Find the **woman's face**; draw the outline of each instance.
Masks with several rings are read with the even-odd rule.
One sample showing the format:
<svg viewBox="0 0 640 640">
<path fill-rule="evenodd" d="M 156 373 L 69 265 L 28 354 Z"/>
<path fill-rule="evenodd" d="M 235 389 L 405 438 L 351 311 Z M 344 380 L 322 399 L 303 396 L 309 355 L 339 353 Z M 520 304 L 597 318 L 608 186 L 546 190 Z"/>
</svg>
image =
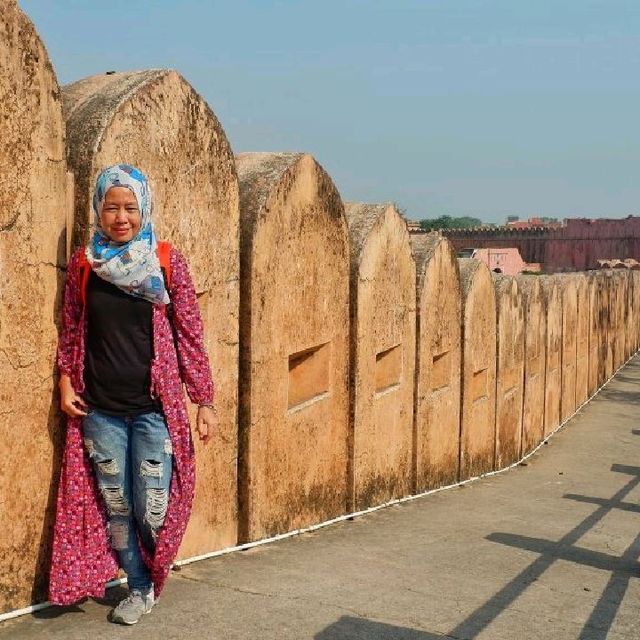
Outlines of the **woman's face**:
<svg viewBox="0 0 640 640">
<path fill-rule="evenodd" d="M 115 243 L 126 243 L 136 236 L 140 229 L 141 223 L 141 215 L 136 198 L 132 191 L 126 187 L 114 186 L 107 191 L 100 216 L 101 230 Z"/>
</svg>

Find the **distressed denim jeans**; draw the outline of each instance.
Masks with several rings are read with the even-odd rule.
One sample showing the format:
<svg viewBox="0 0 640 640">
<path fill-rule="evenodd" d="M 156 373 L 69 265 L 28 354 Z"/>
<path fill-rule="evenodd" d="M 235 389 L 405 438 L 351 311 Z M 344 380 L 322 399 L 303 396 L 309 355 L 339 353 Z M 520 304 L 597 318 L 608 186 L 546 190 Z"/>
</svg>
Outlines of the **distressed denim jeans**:
<svg viewBox="0 0 640 640">
<path fill-rule="evenodd" d="M 127 574 L 129 589 L 148 590 L 152 585 L 150 574 L 141 554 L 139 543 L 144 544 L 149 551 L 153 551 L 158 533 L 163 524 L 167 508 L 172 468 L 172 451 L 170 438 L 163 415 L 157 411 L 130 417 L 115 417 L 93 410 L 84 417 L 82 422 L 85 447 L 94 467 L 97 483 L 104 500 L 108 516 L 111 544 L 117 553 L 121 566 Z"/>
</svg>

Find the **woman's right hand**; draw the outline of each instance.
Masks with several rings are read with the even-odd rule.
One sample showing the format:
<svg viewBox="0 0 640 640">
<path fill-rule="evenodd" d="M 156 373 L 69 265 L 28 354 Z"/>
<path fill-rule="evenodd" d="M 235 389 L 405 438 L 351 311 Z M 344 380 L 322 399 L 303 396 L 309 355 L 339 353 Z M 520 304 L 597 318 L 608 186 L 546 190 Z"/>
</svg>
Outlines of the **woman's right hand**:
<svg viewBox="0 0 640 640">
<path fill-rule="evenodd" d="M 71 417 L 81 417 L 87 415 L 87 406 L 83 399 L 75 391 L 71 383 L 70 376 L 63 374 L 60 377 L 59 387 L 61 398 L 61 410 Z"/>
</svg>

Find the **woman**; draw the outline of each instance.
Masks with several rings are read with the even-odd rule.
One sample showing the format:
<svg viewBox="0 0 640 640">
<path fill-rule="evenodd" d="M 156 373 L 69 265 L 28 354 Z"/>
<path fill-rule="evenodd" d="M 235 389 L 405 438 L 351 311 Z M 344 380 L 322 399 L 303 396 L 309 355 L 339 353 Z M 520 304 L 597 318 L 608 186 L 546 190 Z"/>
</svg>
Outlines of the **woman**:
<svg viewBox="0 0 640 640">
<path fill-rule="evenodd" d="M 106 583 L 120 566 L 128 575 L 129 595 L 112 611 L 111 621 L 132 625 L 151 609 L 164 583 L 186 528 L 193 497 L 195 474 L 194 451 L 182 387 L 183 383 L 192 402 L 198 405 L 196 429 L 203 444 L 208 441 L 217 422 L 212 402 L 214 390 L 202 334 L 202 325 L 195 292 L 184 257 L 175 249 L 157 241 L 151 219 L 151 195 L 146 177 L 133 166 L 121 164 L 106 168 L 98 178 L 93 199 L 96 229 L 89 245 L 77 251 L 69 261 L 61 331 L 58 348 L 61 406 L 68 418 L 54 533 L 49 598 L 55 604 L 70 604 L 86 596 L 103 597 Z"/>
</svg>

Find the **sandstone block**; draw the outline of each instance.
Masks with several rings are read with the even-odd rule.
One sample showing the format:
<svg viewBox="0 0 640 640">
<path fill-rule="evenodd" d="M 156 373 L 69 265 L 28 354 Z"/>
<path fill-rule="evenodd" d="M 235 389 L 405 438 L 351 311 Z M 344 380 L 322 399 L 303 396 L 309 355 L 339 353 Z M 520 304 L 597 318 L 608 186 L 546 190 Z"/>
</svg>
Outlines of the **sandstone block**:
<svg viewBox="0 0 640 640">
<path fill-rule="evenodd" d="M 0 475 L 0 557 L 2 561 L 0 580 L 0 612 L 23 607 L 45 598 L 53 513 L 63 433 L 54 377 L 57 336 L 56 324 L 59 316 L 65 255 L 66 193 L 66 169 L 63 122 L 59 86 L 46 50 L 31 22 L 12 0 L 0 0 L 0 449 L 2 460 Z"/>
<path fill-rule="evenodd" d="M 562 306 L 562 366 L 561 389 L 561 423 L 575 412 L 576 404 L 576 366 L 577 344 L 578 302 L 577 285 L 574 275 L 559 275 L 553 277 L 557 279 L 561 294 Z"/>
<path fill-rule="evenodd" d="M 494 468 L 496 399 L 496 296 L 490 272 L 484 264 L 472 259 L 459 259 L 462 302 L 462 343 L 463 347 L 462 366 L 461 453 L 460 478 L 464 479 L 488 472 Z"/>
<path fill-rule="evenodd" d="M 349 420 L 348 374 L 349 348 L 349 242 L 343 204 L 329 176 L 310 155 L 286 153 L 247 153 L 237 156 L 241 198 L 241 275 L 242 279 L 241 318 L 240 437 L 239 482 L 241 517 L 241 540 L 255 540 L 332 518 L 345 512 L 347 505 L 347 480 Z"/>
<path fill-rule="evenodd" d="M 416 332 L 417 345 L 415 407 L 416 490 L 419 492 L 456 482 L 459 472 L 461 367 L 461 306 L 459 268 L 455 253 L 450 243 L 438 234 L 411 235 L 411 244 L 417 271 L 417 309 Z"/>
<path fill-rule="evenodd" d="M 614 275 L 612 270 L 607 270 L 601 273 L 604 279 L 602 292 L 603 330 L 603 337 L 605 340 L 606 349 L 605 354 L 605 381 L 610 378 L 615 370 L 615 359 L 617 332 L 616 331 L 616 301 Z"/>
<path fill-rule="evenodd" d="M 602 279 L 597 272 L 593 272 L 587 276 L 589 315 L 589 327 L 588 332 L 589 350 L 588 373 L 588 395 L 590 396 L 594 394 L 604 380 L 604 371 L 605 359 L 602 355 L 602 350 L 604 346 L 604 340 L 602 332 L 601 293 L 601 285 Z"/>
<path fill-rule="evenodd" d="M 523 396 L 524 380 L 525 328 L 524 304 L 517 280 L 512 277 L 493 274 L 493 278 L 496 292 L 497 314 L 497 350 L 496 425 L 496 446 L 495 465 L 497 469 L 506 467 L 520 458 L 522 441 Z"/>
<path fill-rule="evenodd" d="M 577 296 L 576 348 L 576 376 L 575 399 L 576 408 L 582 405 L 588 398 L 589 378 L 589 342 L 591 317 L 590 296 L 590 288 L 586 277 L 580 273 L 573 276 L 576 282 Z"/>
<path fill-rule="evenodd" d="M 524 312 L 524 379 L 522 445 L 521 454 L 525 455 L 531 451 L 541 442 L 544 436 L 546 361 L 546 339 L 547 311 L 542 284 L 538 276 L 519 276 L 517 280 L 523 298 Z"/>
<path fill-rule="evenodd" d="M 635 281 L 633 276 L 634 272 L 632 269 L 625 272 L 626 290 L 627 293 L 625 301 L 625 330 L 626 350 L 625 348 L 626 359 L 632 356 L 636 349 L 636 340 L 637 328 L 635 324 L 633 304 L 635 297 L 639 293 L 635 287 Z"/>
<path fill-rule="evenodd" d="M 626 275 L 628 270 L 612 270 L 612 302 L 614 306 L 613 317 L 613 325 L 612 329 L 614 350 L 613 351 L 613 359 L 614 371 L 618 369 L 626 360 L 626 310 L 627 284 Z"/>
<path fill-rule="evenodd" d="M 551 433 L 559 426 L 560 422 L 562 371 L 562 324 L 563 320 L 562 305 L 562 295 L 558 281 L 555 277 L 540 276 L 546 307 L 547 332 L 546 345 L 546 370 L 545 393 L 545 426 L 544 431 L 545 437 Z"/>
<path fill-rule="evenodd" d="M 633 335 L 633 352 L 635 353 L 640 347 L 640 270 L 632 270 L 630 276 L 632 283 L 632 294 L 630 295 L 631 301 L 631 307 Z"/>
<path fill-rule="evenodd" d="M 416 293 L 416 268 L 412 256 L 406 224 L 392 204 L 345 203 L 345 210 L 351 246 L 351 273 L 350 277 L 352 354 L 350 382 L 352 395 L 351 424 L 350 490 L 353 508 L 358 511 L 411 493 L 413 489 L 413 408 L 415 367 Z"/>
</svg>

